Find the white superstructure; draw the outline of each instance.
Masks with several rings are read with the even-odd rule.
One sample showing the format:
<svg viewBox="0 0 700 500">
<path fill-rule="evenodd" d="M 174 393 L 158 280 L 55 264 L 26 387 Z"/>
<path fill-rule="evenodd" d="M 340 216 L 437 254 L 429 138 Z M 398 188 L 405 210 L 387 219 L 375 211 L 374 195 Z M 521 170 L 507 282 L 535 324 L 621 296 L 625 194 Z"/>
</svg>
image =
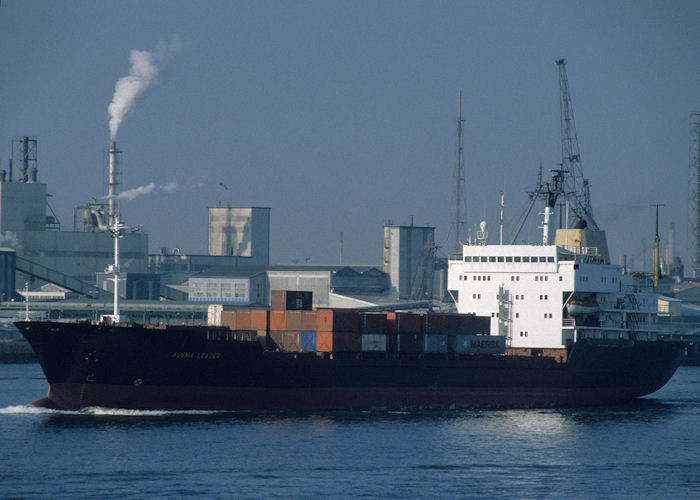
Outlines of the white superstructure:
<svg viewBox="0 0 700 500">
<path fill-rule="evenodd" d="M 505 335 L 508 348 L 564 348 L 580 337 L 616 339 L 653 338 L 657 332 L 657 297 L 647 280 L 623 273 L 620 266 L 608 264 L 596 247 L 541 245 L 463 245 L 461 255 L 451 257 L 449 261 L 448 287 L 456 302 L 458 312 L 492 317 L 491 335 Z M 604 242 L 604 232 L 584 230 L 601 234 Z"/>
</svg>

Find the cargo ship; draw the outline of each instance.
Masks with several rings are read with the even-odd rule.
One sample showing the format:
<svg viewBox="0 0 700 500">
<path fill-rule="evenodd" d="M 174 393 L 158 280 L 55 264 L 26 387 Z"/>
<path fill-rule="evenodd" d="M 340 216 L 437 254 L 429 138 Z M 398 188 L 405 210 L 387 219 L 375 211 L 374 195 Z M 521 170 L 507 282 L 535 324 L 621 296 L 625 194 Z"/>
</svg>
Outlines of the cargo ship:
<svg viewBox="0 0 700 500">
<path fill-rule="evenodd" d="M 603 231 L 559 230 L 553 245 L 464 245 L 462 253 L 449 259 L 448 287 L 457 305 L 458 313 L 377 312 L 312 308 L 311 292 L 271 291 L 271 308 L 227 310 L 216 304 L 210 305 L 207 326 L 140 325 L 121 322 L 115 297 L 115 312 L 98 323 L 31 321 L 16 322 L 17 327 L 33 348 L 49 383 L 49 394 L 31 404 L 65 411 L 95 406 L 134 409 L 292 411 L 531 408 L 584 406 L 617 403 L 655 392 L 671 378 L 680 361 L 683 345 L 666 339 L 657 324 L 656 297 L 645 281 L 608 263 Z"/>
<path fill-rule="evenodd" d="M 671 378 L 680 361 L 683 345 L 667 339 L 658 324 L 657 297 L 646 278 L 624 273 L 620 266 L 610 264 L 604 230 L 585 228 L 556 230 L 555 241 L 550 243 L 549 222 L 557 196 L 547 192 L 542 242 L 535 245 L 487 245 L 485 222 L 475 243 L 462 245 L 461 252 L 449 257 L 447 287 L 456 305 L 457 313 L 377 312 L 313 308 L 310 292 L 272 290 L 269 309 L 224 310 L 219 304 L 210 305 L 207 326 L 140 325 L 121 321 L 118 293 L 114 297 L 114 312 L 95 323 L 22 321 L 14 323 L 33 348 L 49 383 L 49 393 L 33 405 L 69 410 L 95 406 L 133 409 L 293 411 L 525 408 L 586 406 L 622 402 L 657 391 Z M 114 264 L 108 267 L 117 290 L 119 281 L 119 240 L 124 227 L 116 216 L 110 230 L 114 239 Z"/>
</svg>

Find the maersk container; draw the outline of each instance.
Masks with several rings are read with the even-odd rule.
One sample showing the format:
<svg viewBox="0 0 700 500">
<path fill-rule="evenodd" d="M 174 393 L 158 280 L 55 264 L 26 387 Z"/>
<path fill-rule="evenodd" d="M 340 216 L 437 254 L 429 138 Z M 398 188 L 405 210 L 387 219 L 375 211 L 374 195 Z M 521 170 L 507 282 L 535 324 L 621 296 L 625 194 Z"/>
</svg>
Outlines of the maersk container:
<svg viewBox="0 0 700 500">
<path fill-rule="evenodd" d="M 387 335 L 384 333 L 361 333 L 361 350 L 366 352 L 370 351 L 381 352 L 385 352 L 387 349 Z"/>
<path fill-rule="evenodd" d="M 315 352 L 317 347 L 316 342 L 317 332 L 314 330 L 305 330 L 301 332 L 301 351 L 308 351 Z"/>
<path fill-rule="evenodd" d="M 453 336 L 452 341 L 451 350 L 456 353 L 467 354 L 505 354 L 505 336 L 477 335 L 472 335 L 460 334 Z"/>
<path fill-rule="evenodd" d="M 448 353 L 448 334 L 425 334 L 423 337 L 423 349 L 425 353 Z"/>
</svg>

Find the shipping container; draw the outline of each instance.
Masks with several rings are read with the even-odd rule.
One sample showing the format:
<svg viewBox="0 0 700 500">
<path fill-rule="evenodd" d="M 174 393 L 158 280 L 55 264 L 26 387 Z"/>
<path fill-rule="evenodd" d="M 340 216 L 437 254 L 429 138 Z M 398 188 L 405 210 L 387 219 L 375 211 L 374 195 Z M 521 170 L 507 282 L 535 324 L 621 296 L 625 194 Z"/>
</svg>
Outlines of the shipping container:
<svg viewBox="0 0 700 500">
<path fill-rule="evenodd" d="M 312 310 L 312 292 L 308 291 L 271 290 L 270 295 L 270 303 L 271 309 L 278 310 Z"/>
<path fill-rule="evenodd" d="M 251 314 L 250 323 L 251 329 L 258 330 L 268 330 L 268 318 L 269 314 L 268 310 L 264 309 L 252 309 Z"/>
<path fill-rule="evenodd" d="M 333 333 L 324 331 L 317 331 L 316 340 L 316 350 L 319 352 L 333 352 Z"/>
<path fill-rule="evenodd" d="M 423 349 L 422 342 L 423 334 L 415 333 L 399 332 L 397 335 L 397 351 L 401 353 L 421 353 Z"/>
<path fill-rule="evenodd" d="M 422 315 L 416 313 L 400 312 L 386 312 L 388 331 L 393 332 L 422 333 L 423 329 L 422 322 Z"/>
<path fill-rule="evenodd" d="M 387 349 L 387 335 L 384 333 L 361 333 L 361 351 L 376 351 L 385 352 Z"/>
<path fill-rule="evenodd" d="M 234 331 L 237 327 L 236 324 L 236 310 L 222 310 L 220 315 L 221 321 L 221 325 L 229 328 Z"/>
<path fill-rule="evenodd" d="M 358 352 L 360 349 L 360 335 L 356 332 L 343 332 L 321 331 L 317 331 L 316 342 L 316 350 L 319 352 Z"/>
<path fill-rule="evenodd" d="M 286 310 L 271 310 L 269 316 L 269 329 L 279 331 L 286 329 Z"/>
<path fill-rule="evenodd" d="M 448 327 L 448 315 L 440 313 L 426 313 L 424 316 L 424 332 L 427 333 L 446 334 L 449 332 Z"/>
<path fill-rule="evenodd" d="M 447 314 L 448 322 L 448 329 L 450 334 L 490 334 L 490 317 L 486 316 L 481 316 L 462 314 Z"/>
<path fill-rule="evenodd" d="M 236 328 L 238 329 L 247 330 L 251 329 L 251 309 L 239 309 L 235 311 L 236 315 Z"/>
<path fill-rule="evenodd" d="M 316 330 L 302 330 L 301 333 L 301 351 L 307 351 L 316 352 Z"/>
<path fill-rule="evenodd" d="M 425 334 L 423 338 L 423 349 L 425 353 L 448 353 L 448 334 Z"/>
<path fill-rule="evenodd" d="M 271 329 L 269 337 L 273 348 L 281 351 L 290 352 L 296 352 L 301 351 L 301 331 L 291 331 L 285 330 L 279 331 Z"/>
<path fill-rule="evenodd" d="M 322 331 L 345 332 L 351 332 L 355 333 L 359 332 L 359 315 L 356 310 L 338 309 L 317 309 L 317 329 Z"/>
<path fill-rule="evenodd" d="M 360 333 L 387 333 L 387 317 L 385 313 L 381 312 L 363 312 L 359 314 Z"/>
<path fill-rule="evenodd" d="M 302 330 L 302 310 L 285 310 L 284 313 L 286 318 L 285 327 L 286 330 Z"/>
<path fill-rule="evenodd" d="M 302 319 L 302 327 L 301 325 L 302 330 L 310 330 L 317 331 L 317 315 L 316 311 L 301 311 Z"/>
<path fill-rule="evenodd" d="M 221 313 L 223 310 L 223 304 L 209 304 L 207 314 L 207 326 L 221 326 Z"/>
<path fill-rule="evenodd" d="M 477 354 L 505 354 L 505 336 L 477 335 L 473 335 L 459 334 L 451 337 L 451 351 L 456 353 Z"/>
</svg>

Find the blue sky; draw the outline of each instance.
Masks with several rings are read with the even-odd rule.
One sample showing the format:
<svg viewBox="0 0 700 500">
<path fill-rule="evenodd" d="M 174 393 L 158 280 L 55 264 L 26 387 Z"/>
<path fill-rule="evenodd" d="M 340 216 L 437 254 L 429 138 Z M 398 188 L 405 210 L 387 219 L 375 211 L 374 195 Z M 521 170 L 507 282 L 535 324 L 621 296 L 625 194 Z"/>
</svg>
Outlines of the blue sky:
<svg viewBox="0 0 700 500">
<path fill-rule="evenodd" d="M 691 112 L 700 111 L 700 3 L 695 1 L 564 2 L 532 1 L 397 2 L 73 1 L 3 1 L 0 7 L 0 158 L 6 169 L 13 136 L 38 136 L 39 180 L 48 184 L 52 205 L 66 230 L 72 228 L 73 207 L 103 194 L 103 165 L 109 138 L 107 109 L 118 80 L 128 74 L 131 50 L 153 50 L 159 41 L 179 40 L 181 51 L 163 63 L 156 83 L 139 97 L 119 128 L 116 142 L 123 151 L 123 189 L 175 183 L 176 190 L 158 190 L 122 203 L 122 213 L 129 224 L 142 224 L 150 236 L 151 252 L 177 247 L 190 254 L 207 252 L 207 206 L 271 206 L 271 262 L 282 263 L 308 259 L 312 263 L 338 263 L 340 235 L 343 231 L 345 264 L 380 264 L 383 223 L 433 225 L 444 252 L 454 245 L 449 242 L 458 94 L 462 89 L 469 227 L 487 219 L 493 242 L 497 242 L 499 192 L 505 189 L 507 236 L 527 204 L 526 189 L 534 184 L 538 165 L 551 170 L 561 161 L 556 58 L 565 57 L 584 172 L 591 182 L 593 211 L 599 226 L 607 231 L 612 259 L 623 253 L 633 257 L 636 268 L 650 258 L 654 224 L 651 203 L 664 203 L 660 221 L 663 246 L 671 223 L 675 224 L 676 253 L 689 265 L 689 136 Z M 537 217 L 522 235 L 538 242 Z"/>
</svg>

